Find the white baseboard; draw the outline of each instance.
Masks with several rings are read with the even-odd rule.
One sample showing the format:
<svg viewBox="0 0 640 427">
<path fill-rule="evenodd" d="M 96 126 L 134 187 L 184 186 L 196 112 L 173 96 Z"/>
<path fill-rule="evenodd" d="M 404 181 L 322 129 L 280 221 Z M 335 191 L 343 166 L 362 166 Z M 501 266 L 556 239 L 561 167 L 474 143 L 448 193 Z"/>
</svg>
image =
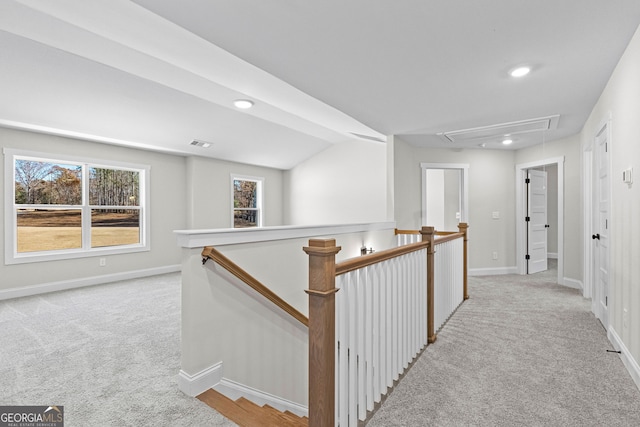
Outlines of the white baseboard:
<svg viewBox="0 0 640 427">
<path fill-rule="evenodd" d="M 305 406 L 253 388 L 244 385 L 224 378 L 213 388 L 217 391 L 223 394 L 233 400 L 243 397 L 251 401 L 260 406 L 267 404 L 281 411 L 289 411 L 299 416 L 308 416 L 308 408 Z"/>
<path fill-rule="evenodd" d="M 182 370 L 181 369 L 178 375 L 178 386 L 180 390 L 189 396 L 194 397 L 211 388 L 218 384 L 223 379 L 223 367 L 222 362 L 220 362 L 208 368 L 193 375 L 191 375 Z"/>
<path fill-rule="evenodd" d="M 562 285 L 563 285 L 567 287 L 580 290 L 582 292 L 584 291 L 584 287 L 582 282 L 578 280 L 564 277 Z"/>
<path fill-rule="evenodd" d="M 468 270 L 468 275 L 473 276 L 501 275 L 513 274 L 517 274 L 517 267 L 508 267 L 486 268 L 476 268 Z"/>
<path fill-rule="evenodd" d="M 624 364 L 633 380 L 638 388 L 640 390 L 640 366 L 636 360 L 635 360 L 618 335 L 611 325 L 608 330 L 608 337 L 610 341 L 613 345 L 616 350 L 621 352 L 620 356 Z"/>
<path fill-rule="evenodd" d="M 181 270 L 181 265 L 172 265 L 147 269 L 130 271 L 105 275 L 88 277 L 76 279 L 54 282 L 28 286 L 19 288 L 13 288 L 4 290 L 0 290 L 0 300 L 4 300 L 52 292 L 102 284 L 114 282 L 123 280 L 127 280 L 156 275 L 176 272 Z"/>
<path fill-rule="evenodd" d="M 558 253 L 547 253 L 547 258 L 554 259 L 558 259 Z"/>
<path fill-rule="evenodd" d="M 178 373 L 178 386 L 181 391 L 192 397 L 196 396 L 211 388 L 221 393 L 232 400 L 236 400 L 241 397 L 247 399 L 260 406 L 267 404 L 281 411 L 289 411 L 299 416 L 308 416 L 308 407 L 279 397 L 230 380 L 223 377 L 223 361 L 193 375 L 191 375 L 182 370 Z"/>
</svg>

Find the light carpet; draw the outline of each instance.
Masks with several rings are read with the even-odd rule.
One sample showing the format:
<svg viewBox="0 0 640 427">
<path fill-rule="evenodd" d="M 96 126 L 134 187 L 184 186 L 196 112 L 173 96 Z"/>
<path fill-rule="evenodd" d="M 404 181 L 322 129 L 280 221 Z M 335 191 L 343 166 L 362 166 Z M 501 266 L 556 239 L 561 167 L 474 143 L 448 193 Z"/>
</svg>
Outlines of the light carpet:
<svg viewBox="0 0 640 427">
<path fill-rule="evenodd" d="M 605 350 L 612 349 L 603 327 L 590 311 L 590 301 L 583 298 L 579 291 L 554 284 L 555 271 L 538 275 L 469 277 L 470 299 L 463 303 L 439 333 L 437 341 L 426 349 L 368 423 L 367 427 L 410 426 L 640 426 L 640 393 L 618 355 Z"/>
<path fill-rule="evenodd" d="M 0 405 L 63 405 L 65 413 L 65 426 L 232 426 L 236 425 L 201 402 L 182 393 L 177 387 L 177 374 L 180 368 L 180 274 L 175 273 L 146 278 L 10 300 L 0 302 Z"/>
</svg>

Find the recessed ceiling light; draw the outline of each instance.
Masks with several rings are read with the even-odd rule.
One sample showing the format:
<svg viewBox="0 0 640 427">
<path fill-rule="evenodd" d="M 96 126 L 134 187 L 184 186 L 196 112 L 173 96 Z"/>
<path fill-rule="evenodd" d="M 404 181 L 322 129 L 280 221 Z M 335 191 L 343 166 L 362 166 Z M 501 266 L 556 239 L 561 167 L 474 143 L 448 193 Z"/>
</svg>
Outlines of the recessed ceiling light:
<svg viewBox="0 0 640 427">
<path fill-rule="evenodd" d="M 238 99 L 234 101 L 234 105 L 236 108 L 243 109 L 247 109 L 251 108 L 254 104 L 254 102 L 250 100 L 244 99 Z"/>
<path fill-rule="evenodd" d="M 505 139 L 501 142 L 505 145 L 509 145 L 514 142 L 513 141 L 513 140 L 508 138 L 506 139 Z"/>
<path fill-rule="evenodd" d="M 531 70 L 531 68 L 527 66 L 522 66 L 514 69 L 510 71 L 510 75 L 513 77 L 522 77 L 528 74 Z"/>
</svg>

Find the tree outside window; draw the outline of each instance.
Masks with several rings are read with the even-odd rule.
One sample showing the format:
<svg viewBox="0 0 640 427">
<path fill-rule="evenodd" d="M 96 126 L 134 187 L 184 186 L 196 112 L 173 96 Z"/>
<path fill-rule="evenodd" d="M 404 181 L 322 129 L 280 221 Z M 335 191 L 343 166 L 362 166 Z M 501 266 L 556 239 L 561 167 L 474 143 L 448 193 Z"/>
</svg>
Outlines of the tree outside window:
<svg viewBox="0 0 640 427">
<path fill-rule="evenodd" d="M 261 207 L 262 201 L 262 178 L 249 178 L 236 176 L 232 178 L 233 204 L 233 228 L 259 227 L 262 223 L 262 211 Z"/>
<path fill-rule="evenodd" d="M 28 262 L 33 258 L 59 259 L 89 256 L 95 250 L 117 253 L 147 250 L 144 208 L 145 204 L 145 178 L 148 173 L 148 167 L 113 166 L 80 161 L 70 158 L 64 160 L 18 153 L 12 154 L 10 149 L 5 164 L 10 161 L 12 176 L 5 188 L 9 190 L 13 200 L 7 200 L 12 211 L 5 227 L 8 236 L 13 242 L 13 255 L 8 254 L 7 263 Z"/>
</svg>

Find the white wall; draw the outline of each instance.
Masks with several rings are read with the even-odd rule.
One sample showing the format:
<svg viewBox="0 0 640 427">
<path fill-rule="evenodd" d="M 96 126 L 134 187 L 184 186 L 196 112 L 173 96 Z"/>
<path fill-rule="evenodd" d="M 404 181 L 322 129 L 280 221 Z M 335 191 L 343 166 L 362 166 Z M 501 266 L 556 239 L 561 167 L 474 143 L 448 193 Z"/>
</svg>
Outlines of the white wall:
<svg viewBox="0 0 640 427">
<path fill-rule="evenodd" d="M 182 371 L 193 377 L 216 366 L 223 366 L 222 379 L 302 405 L 307 405 L 308 377 L 307 373 L 308 347 L 308 330 L 267 300 L 253 292 L 246 284 L 240 283 L 212 261 L 208 261 L 203 268 L 200 248 L 191 249 L 185 248 L 183 252 L 182 333 Z M 308 288 L 308 255 L 301 249 L 308 245 L 309 237 L 279 240 L 275 239 L 255 243 L 215 245 L 223 254 L 286 301 L 304 315 L 308 314 L 308 298 L 304 290 Z M 359 256 L 362 244 L 380 250 L 396 246 L 393 228 L 342 234 L 337 230 L 326 228 L 327 235 L 313 238 L 334 238 L 341 249 L 336 256 L 336 262 Z"/>
<path fill-rule="evenodd" d="M 231 226 L 231 173 L 264 177 L 264 224 L 270 226 L 283 224 L 283 174 L 280 170 L 199 157 L 184 157 L 29 132 L 0 128 L 0 147 L 59 154 L 67 154 L 96 159 L 117 160 L 151 165 L 151 208 L 150 235 L 151 251 L 131 254 L 106 256 L 107 263 L 106 267 L 98 267 L 98 257 L 93 257 L 36 264 L 0 265 L 0 290 L 35 287 L 32 292 L 45 291 L 105 282 L 125 278 L 129 274 L 145 275 L 179 269 L 180 253 L 173 230 L 192 228 L 227 228 Z M 3 162 L 0 171 L 4 177 Z M 2 209 L 0 221 L 4 221 Z"/>
<path fill-rule="evenodd" d="M 460 219 L 455 215 L 460 212 L 460 202 L 461 198 L 460 189 L 460 179 L 461 171 L 453 169 L 430 169 L 425 170 L 426 176 L 426 220 L 429 225 L 435 227 L 436 230 L 456 230 Z"/>
<path fill-rule="evenodd" d="M 185 209 L 186 202 L 185 191 L 185 159 L 181 157 L 96 143 L 3 128 L 0 128 L 0 147 L 18 149 L 56 154 L 56 153 L 100 159 L 146 164 L 151 166 L 150 178 L 151 182 L 150 209 L 150 251 L 119 255 L 101 256 L 106 258 L 106 266 L 100 268 L 97 257 L 12 265 L 0 265 L 0 291 L 17 288 L 26 289 L 33 286 L 51 284 L 69 284 L 73 286 L 80 286 L 90 282 L 88 278 L 108 276 L 119 277 L 124 273 L 136 271 L 152 271 L 172 267 L 177 270 L 180 263 L 180 253 L 172 230 L 185 228 L 187 216 Z M 0 162 L 0 176 L 4 177 L 4 162 Z M 0 212 L 0 223 L 4 224 L 4 208 Z M 2 245 L 0 257 L 4 259 L 4 245 Z"/>
<path fill-rule="evenodd" d="M 456 216 L 460 211 L 462 194 L 460 194 L 460 187 L 462 175 L 462 171 L 458 170 L 444 170 L 444 220 L 444 230 L 456 230 L 457 226 L 460 221 L 460 218 Z"/>
<path fill-rule="evenodd" d="M 515 208 L 514 163 L 515 155 L 513 151 L 472 149 L 460 151 L 441 149 L 429 149 L 415 147 L 396 137 L 394 157 L 395 163 L 394 169 L 395 217 L 398 229 L 419 229 L 421 225 L 421 170 L 420 163 L 469 163 L 469 269 L 494 269 L 498 272 L 507 272 L 515 268 Z M 500 213 L 500 219 L 493 220 L 491 214 L 496 211 Z M 492 260 L 493 251 L 498 252 L 498 260 Z"/>
<path fill-rule="evenodd" d="M 610 295 L 609 313 L 611 325 L 610 329 L 621 341 L 635 361 L 636 384 L 640 387 L 640 316 L 640 228 L 639 221 L 640 217 L 640 29 L 632 39 L 583 129 L 581 136 L 584 147 L 593 140 L 603 120 L 611 116 L 611 139 L 610 143 L 611 163 L 611 186 L 612 194 L 611 212 Z M 622 171 L 630 167 L 634 168 L 635 182 L 630 186 L 622 182 Z M 623 314 L 625 309 L 628 313 L 626 320 Z"/>
<path fill-rule="evenodd" d="M 445 230 L 445 189 L 444 170 L 432 169 L 426 171 L 426 195 L 427 199 L 426 204 L 426 221 L 437 230 Z"/>
<path fill-rule="evenodd" d="M 187 203 L 189 215 L 187 228 L 194 229 L 232 228 L 231 217 L 232 202 L 231 195 L 231 174 L 237 174 L 264 178 L 263 191 L 264 202 L 263 226 L 274 226 L 283 225 L 283 172 L 280 170 L 201 157 L 190 157 L 187 161 L 187 183 L 185 187 L 187 194 Z"/>
<path fill-rule="evenodd" d="M 308 331 L 306 327 L 277 309 L 251 291 L 246 285 L 237 283 L 211 261 L 202 267 L 200 249 L 183 249 L 183 264 L 181 358 L 181 370 L 192 376 L 215 366 L 222 366 L 221 378 L 303 405 L 307 404 Z M 212 382 L 206 385 L 201 391 L 216 384 Z"/>
<path fill-rule="evenodd" d="M 515 227 L 515 165 L 555 157 L 565 156 L 565 219 L 565 240 L 564 263 L 565 277 L 578 281 L 582 281 L 582 254 L 576 248 L 582 245 L 580 153 L 580 139 L 577 135 L 564 140 L 515 151 L 470 149 L 460 151 L 417 148 L 395 137 L 395 177 L 395 218 L 399 229 L 418 229 L 421 224 L 421 162 L 438 163 L 469 163 L 469 269 L 493 269 L 497 272 L 514 272 L 516 244 Z M 494 211 L 500 212 L 500 220 L 491 219 Z M 498 260 L 492 260 L 493 251 L 498 252 Z"/>
<path fill-rule="evenodd" d="M 387 144 L 357 140 L 336 144 L 302 163 L 285 173 L 285 223 L 289 225 L 335 224 L 380 222 L 387 220 Z"/>
</svg>

